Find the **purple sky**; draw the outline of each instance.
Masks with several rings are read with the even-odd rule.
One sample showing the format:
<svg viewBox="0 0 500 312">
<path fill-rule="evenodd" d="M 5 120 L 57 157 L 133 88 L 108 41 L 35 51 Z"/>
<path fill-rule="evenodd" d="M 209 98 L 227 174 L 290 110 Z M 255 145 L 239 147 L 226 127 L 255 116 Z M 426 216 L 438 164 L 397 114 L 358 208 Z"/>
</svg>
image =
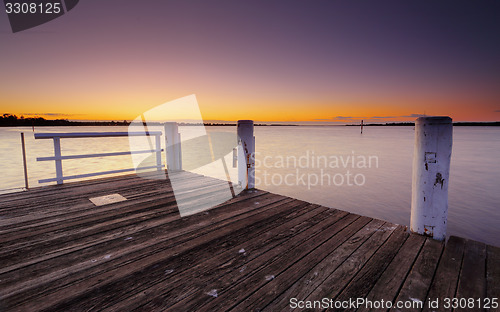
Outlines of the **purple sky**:
<svg viewBox="0 0 500 312">
<path fill-rule="evenodd" d="M 33 29 L 12 34 L 5 13 L 0 14 L 0 103 L 3 112 L 20 113 L 51 113 L 76 119 L 131 119 L 146 110 L 167 101 L 194 93 L 198 99 L 204 118 L 229 120 L 244 119 L 293 121 L 377 119 L 385 121 L 408 120 L 412 114 L 447 114 L 458 120 L 500 120 L 500 96 L 500 1 L 198 1 L 176 1 L 84 0 L 64 16 Z"/>
</svg>

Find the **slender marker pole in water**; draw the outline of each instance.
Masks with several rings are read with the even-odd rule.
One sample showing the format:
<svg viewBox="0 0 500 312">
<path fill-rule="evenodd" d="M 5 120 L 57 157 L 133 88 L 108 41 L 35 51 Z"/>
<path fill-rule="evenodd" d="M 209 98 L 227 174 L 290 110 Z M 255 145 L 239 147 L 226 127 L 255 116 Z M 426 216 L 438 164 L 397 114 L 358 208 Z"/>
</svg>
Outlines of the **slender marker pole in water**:
<svg viewBox="0 0 500 312">
<path fill-rule="evenodd" d="M 239 120 L 237 125 L 238 145 L 238 177 L 239 185 L 244 189 L 251 189 L 255 188 L 255 148 L 254 125 L 253 120 Z"/>
<path fill-rule="evenodd" d="M 448 205 L 448 194 L 449 174 L 452 146 L 452 135 L 453 129 L 451 117 L 419 117 L 415 123 L 415 147 L 414 151 L 412 185 L 411 218 L 411 231 L 424 235 L 432 237 L 438 240 L 444 240 L 446 236 Z"/>
<path fill-rule="evenodd" d="M 361 135 L 363 132 L 363 120 L 361 120 L 361 127 L 360 125 L 361 131 Z"/>
<path fill-rule="evenodd" d="M 28 178 L 27 166 L 26 153 L 25 144 L 24 133 L 21 133 L 22 152 L 23 156 L 24 173 L 25 183 L 25 188 L 28 189 L 29 189 Z"/>
</svg>

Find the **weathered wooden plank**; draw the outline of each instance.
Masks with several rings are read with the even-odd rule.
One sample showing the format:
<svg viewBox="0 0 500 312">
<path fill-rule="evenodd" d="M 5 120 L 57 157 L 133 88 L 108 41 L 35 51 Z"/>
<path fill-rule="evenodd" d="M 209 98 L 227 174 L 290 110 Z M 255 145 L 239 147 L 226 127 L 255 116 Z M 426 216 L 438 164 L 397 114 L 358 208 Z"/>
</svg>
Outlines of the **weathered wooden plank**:
<svg viewBox="0 0 500 312">
<path fill-rule="evenodd" d="M 290 213 L 290 210 L 301 209 L 303 213 L 307 211 L 307 203 L 295 201 L 293 205 L 289 204 L 282 205 L 268 210 L 269 213 L 274 213 L 277 215 L 260 218 L 255 217 L 251 224 L 247 226 L 244 224 L 232 226 L 225 235 L 194 247 L 186 247 L 185 251 L 166 256 L 140 270 L 125 272 L 125 276 L 120 279 L 113 275 L 113 281 L 110 281 L 101 287 L 97 288 L 90 292 L 76 298 L 72 298 L 62 305 L 58 305 L 57 309 L 72 310 L 76 308 L 81 309 L 88 309 L 89 305 L 96 304 L 102 307 L 122 301 L 134 293 L 143 292 L 152 287 L 157 286 L 173 276 L 177 275 L 186 276 L 185 271 L 195 266 L 201 262 L 208 261 L 222 253 L 224 253 L 229 246 L 236 245 L 247 244 L 251 241 L 258 238 L 259 234 L 272 228 L 278 219 L 285 216 Z M 233 256 L 242 256 L 237 249 L 233 252 Z M 216 235 L 227 230 L 221 231 L 212 234 Z M 168 275 L 164 272 L 168 270 Z"/>
<path fill-rule="evenodd" d="M 116 237 L 112 237 L 102 242 L 76 250 L 66 250 L 62 253 L 34 259 L 34 263 L 25 264 L 7 274 L 0 275 L 3 286 L 11 282 L 17 282 L 17 288 L 24 288 L 19 283 L 27 278 L 28 285 L 30 277 L 42 275 L 50 275 L 50 272 L 60 268 L 65 270 L 52 275 L 52 285 L 54 278 L 69 275 L 76 275 L 76 272 L 89 268 L 94 268 L 98 270 L 104 270 L 106 266 L 101 265 L 92 259 L 104 260 L 107 254 L 112 254 L 113 258 L 110 264 L 119 265 L 120 258 L 127 262 L 133 261 L 134 257 L 143 258 L 149 254 L 153 254 L 177 242 L 181 242 L 188 239 L 211 231 L 212 222 L 200 221 L 204 218 L 212 218 L 216 221 L 221 220 L 224 224 L 233 222 L 272 209 L 276 205 L 293 200 L 275 195 L 261 201 L 260 209 L 254 210 L 246 208 L 245 202 L 235 202 L 231 205 L 221 207 L 222 213 L 213 212 L 213 216 L 207 215 L 191 217 L 189 223 L 184 222 L 178 216 L 174 216 L 175 220 L 152 228 L 146 228 L 132 234 L 132 239 L 128 240 L 123 234 Z M 194 229 L 203 230 L 198 232 L 187 230 L 190 226 Z M 1 292 L 13 291 L 12 289 L 5 287 Z M 184 223 L 186 228 L 178 227 L 179 222 Z M 227 209 L 232 209 L 231 213 L 227 213 Z M 178 237 L 176 240 L 168 240 Z M 91 274 L 87 271 L 83 272 L 87 274 Z M 81 265 L 82 261 L 85 265 Z M 37 285 L 29 285 L 32 287 Z"/>
<path fill-rule="evenodd" d="M 190 221 L 185 227 L 177 225 L 170 230 L 175 230 L 172 234 L 167 228 L 167 233 L 174 238 L 169 240 L 159 239 L 153 234 L 153 245 L 148 242 L 150 246 L 142 246 L 142 250 L 132 247 L 127 253 L 123 253 L 123 249 L 119 250 L 123 255 L 114 256 L 110 261 L 104 261 L 97 270 L 102 274 L 89 274 L 88 269 L 78 273 L 79 279 L 73 279 L 73 284 L 70 290 L 64 288 L 68 281 L 59 280 L 51 282 L 48 287 L 55 288 L 53 292 L 44 297 L 46 289 L 41 286 L 30 291 L 31 296 L 42 297 L 36 306 L 51 304 L 58 300 L 84 294 L 103 285 L 109 284 L 110 282 L 135 271 L 139 271 L 166 258 L 173 257 L 201 245 L 228 234 L 234 230 L 226 225 L 236 222 L 234 219 L 240 219 L 237 227 L 246 227 L 255 221 L 248 216 L 259 212 L 246 212 L 244 206 L 239 209 L 220 213 L 214 212 L 222 221 L 215 223 L 205 214 L 201 215 L 194 215 L 180 220 L 181 224 Z M 17 296 L 12 296 L 8 302 L 16 301 Z M 228 216 L 238 216 L 231 220 Z M 123 263 L 117 267 L 117 261 Z M 207 228 L 202 231 L 198 232 L 200 228 Z M 177 238 L 181 234 L 188 234 Z M 239 216 L 243 213 L 244 217 Z M 266 210 L 274 210 L 270 208 Z"/>
<path fill-rule="evenodd" d="M 296 282 L 313 267 L 323 262 L 331 254 L 335 254 L 336 249 L 345 243 L 350 238 L 363 229 L 373 219 L 368 219 L 363 217 L 354 222 L 337 235 L 320 246 L 295 263 L 262 287 L 249 296 L 233 309 L 237 311 L 247 311 L 253 309 L 261 310 L 274 300 L 278 296 Z M 339 253 L 343 253 L 340 249 Z"/>
<path fill-rule="evenodd" d="M 21 259 L 26 260 L 32 255 L 36 256 L 39 255 L 39 249 L 49 245 L 49 250 L 44 250 L 47 252 L 51 250 L 57 249 L 57 240 L 67 241 L 66 237 L 70 237 L 73 234 L 87 230 L 91 227 L 101 224 L 101 228 L 106 227 L 115 222 L 122 220 L 127 217 L 132 218 L 136 217 L 136 221 L 144 220 L 146 214 L 157 212 L 161 215 L 163 209 L 165 216 L 172 215 L 170 220 L 175 220 L 180 218 L 177 212 L 174 198 L 166 198 L 165 201 L 153 201 L 146 205 L 131 205 L 109 210 L 105 212 L 97 213 L 81 218 L 73 218 L 66 222 L 62 222 L 44 227 L 36 227 L 30 231 L 18 231 L 2 235 L 3 252 L 0 253 L 0 261 L 6 266 L 19 261 Z M 24 248 L 27 244 L 31 245 L 27 248 Z M 194 197 L 193 201 L 197 201 Z"/>
<path fill-rule="evenodd" d="M 378 271 L 382 271 L 383 267 L 381 259 L 387 262 L 393 252 L 399 248 L 407 238 L 404 227 L 391 225 L 375 233 L 363 244 L 317 288 L 305 299 L 312 301 L 327 298 L 343 300 L 351 298 L 356 298 L 356 294 L 362 291 L 365 287 L 369 288 L 366 292 L 366 294 L 374 283 L 368 279 L 377 278 Z"/>
<path fill-rule="evenodd" d="M 411 307 L 404 306 L 404 311 L 421 311 L 426 300 L 427 294 L 440 258 L 441 256 L 444 244 L 442 242 L 429 238 L 427 238 L 417 258 L 400 291 L 395 301 L 405 302 L 405 304 L 411 303 Z M 389 311 L 400 311 L 401 309 L 395 306 Z M 415 236 L 419 234 L 411 234 Z"/>
<path fill-rule="evenodd" d="M 47 207 L 37 204 L 35 209 L 26 210 L 20 207 L 14 212 L 7 212 L 3 210 L 0 213 L 3 217 L 1 221 L 1 232 L 9 232 L 17 230 L 39 226 L 45 226 L 70 219 L 77 218 L 84 215 L 92 214 L 108 207 L 106 206 L 96 207 L 89 201 L 89 197 L 98 196 L 95 194 L 90 193 L 82 197 L 75 198 L 71 195 L 68 197 L 61 197 L 51 200 Z M 162 198 L 169 197 L 173 197 L 173 191 L 169 186 L 156 191 L 156 194 L 148 194 L 148 196 L 136 196 L 132 197 L 124 196 L 129 199 L 127 202 L 135 202 L 140 203 L 140 201 L 148 202 L 153 200 L 157 197 Z M 176 194 L 181 194 L 198 186 L 187 183 L 180 185 L 176 190 Z M 206 186 L 199 186 L 200 192 L 205 191 L 201 188 L 218 184 L 210 183 L 206 183 Z M 121 193 L 121 189 L 113 189 L 110 193 Z M 126 203 L 121 203 L 124 205 L 129 205 Z"/>
<path fill-rule="evenodd" d="M 356 231 L 354 225 L 363 223 L 364 218 L 354 215 L 263 192 L 244 194 L 212 210 L 182 219 L 176 214 L 172 187 L 169 180 L 148 180 L 131 175 L 126 177 L 104 178 L 41 188 L 17 194 L 0 195 L 0 241 L 4 241 L 0 254 L 0 309 L 5 310 L 131 310 L 225 310 L 233 307 L 237 310 L 289 310 L 290 297 L 309 300 L 327 297 L 339 300 L 354 297 L 365 297 L 369 300 L 395 300 L 419 293 L 414 299 L 474 296 L 481 288 L 484 296 L 499 297 L 499 248 L 468 242 L 460 274 L 464 246 L 458 238 L 451 237 L 432 279 L 440 252 L 436 242 L 427 239 L 422 247 L 423 237 L 412 235 L 406 240 L 402 229 L 375 219 Z M 215 201 L 214 189 L 227 189 L 227 182 L 184 172 L 177 174 L 176 197 L 187 199 L 195 207 L 200 200 Z M 98 207 L 89 204 L 88 198 L 117 192 L 128 198 L 126 202 Z M 389 251 L 388 244 L 396 247 L 395 236 L 400 236 L 402 247 Z M 218 297 L 212 297 L 216 288 Z M 478 261 L 483 268 L 476 268 Z"/>
<path fill-rule="evenodd" d="M 98 249 L 92 248 L 92 252 L 90 254 L 88 248 L 96 246 L 112 239 L 116 239 L 120 240 L 134 234 L 134 242 L 144 245 L 144 242 L 141 242 L 136 232 L 141 233 L 145 231 L 148 231 L 144 236 L 146 240 L 150 238 L 153 233 L 159 238 L 162 238 L 161 233 L 167 231 L 168 235 L 172 235 L 171 229 L 176 229 L 177 225 L 164 227 L 173 221 L 179 223 L 180 218 L 178 214 L 171 214 L 166 216 L 166 219 L 158 221 L 161 223 L 155 223 L 150 227 L 140 226 L 133 228 L 128 232 L 124 232 L 119 229 L 116 234 L 103 232 L 103 236 L 98 239 L 91 239 L 87 242 L 83 240 L 80 240 L 73 242 L 71 248 L 63 248 L 50 253 L 45 252 L 41 253 L 33 260 L 25 259 L 21 262 L 16 264 L 12 267 L 4 267 L 0 268 L 0 273 L 2 273 L 49 259 L 57 257 L 67 253 L 73 253 L 78 250 L 86 249 L 85 254 L 86 257 L 91 257 L 93 252 L 97 256 Z M 258 191 L 241 195 L 227 202 L 223 209 L 230 209 L 229 206 L 236 208 L 240 205 L 247 199 L 256 198 L 262 195 L 262 198 L 258 198 L 262 205 L 266 205 L 284 198 Z M 65 264 L 69 266 L 69 262 L 65 261 Z M 254 206 L 251 208 L 259 208 L 259 206 Z M 128 242 L 128 245 L 132 242 Z"/>
<path fill-rule="evenodd" d="M 489 301 L 490 310 L 491 312 L 495 311 L 496 312 L 500 311 L 500 303 L 496 305 L 491 304 L 491 298 L 498 298 L 497 301 L 500 301 L 500 248 L 492 246 L 487 246 L 487 265 L 486 269 L 487 287 L 487 301 Z"/>
<path fill-rule="evenodd" d="M 444 298 L 455 298 L 456 289 L 460 272 L 465 244 L 465 239 L 454 236 L 451 236 L 448 241 L 445 247 L 429 291 L 425 302 L 423 311 L 429 312 L 434 311 L 438 308 L 434 307 L 431 307 L 429 300 L 437 301 L 439 311 L 451 311 L 452 307 L 445 308 L 443 301 Z"/>
<path fill-rule="evenodd" d="M 0 195 L 0 203 L 2 207 L 8 207 L 15 208 L 23 205 L 27 207 L 31 204 L 37 204 L 49 202 L 54 198 L 60 198 L 67 197 L 70 195 L 77 197 L 88 194 L 96 194 L 101 192 L 119 188 L 143 187 L 148 184 L 151 186 L 160 184 L 161 183 L 170 183 L 168 179 L 164 180 L 153 180 L 141 179 L 135 175 L 131 175 L 126 178 L 113 177 L 111 178 L 104 178 L 101 180 L 92 180 L 70 183 L 62 185 L 57 185 L 47 186 L 30 189 L 30 192 L 23 192 Z"/>
<path fill-rule="evenodd" d="M 158 201 L 165 200 L 171 202 L 176 199 L 172 191 L 165 191 L 150 197 L 138 197 L 117 203 L 95 207 L 89 200 L 87 195 L 85 207 L 79 207 L 78 212 L 72 211 L 62 214 L 48 216 L 43 212 L 37 211 L 33 212 L 27 225 L 21 223 L 17 223 L 10 226 L 2 227 L 1 234 L 20 232 L 28 228 L 32 229 L 45 228 L 69 221 L 73 220 L 77 220 L 84 216 L 90 216 L 107 211 L 123 210 L 125 208 L 132 209 L 136 206 L 136 209 L 142 209 L 141 205 L 146 204 L 153 204 Z M 227 185 L 214 184 L 200 187 L 193 193 L 193 186 L 188 184 L 183 188 L 176 191 L 176 197 L 181 197 L 186 199 L 187 201 L 198 198 L 203 198 L 217 191 L 222 191 L 226 189 Z M 69 205 L 66 201 L 54 201 L 53 206 L 64 206 Z M 39 216 L 42 218 L 33 219 Z"/>
<path fill-rule="evenodd" d="M 123 195 L 131 201 L 133 200 L 137 201 L 141 200 L 150 201 L 157 196 L 166 196 L 173 197 L 173 191 L 170 185 L 162 181 L 150 185 L 146 185 L 145 189 L 141 189 L 138 195 L 132 196 L 120 188 L 92 193 L 86 193 L 82 196 L 75 196 L 75 194 L 67 194 L 67 196 L 58 195 L 46 203 L 38 202 L 29 205 L 29 210 L 18 205 L 13 212 L 0 207 L 0 214 L 5 217 L 1 220 L 2 232 L 12 228 L 19 228 L 25 225 L 32 226 L 36 223 L 43 224 L 50 224 L 58 221 L 58 218 L 67 219 L 68 217 L 73 218 L 86 212 L 93 212 L 103 207 L 96 207 L 89 201 L 89 197 L 94 197 L 111 193 L 119 193 Z M 206 188 L 223 185 L 227 188 L 227 184 L 223 184 L 219 181 L 212 179 L 208 179 L 202 184 L 193 184 L 191 180 L 187 180 L 177 184 L 176 195 L 180 195 L 192 191 L 193 188 L 202 191 Z M 155 190 L 151 190 L 151 186 L 155 186 Z M 162 184 L 165 187 L 157 187 Z"/>
<path fill-rule="evenodd" d="M 338 267 L 312 292 L 304 299 L 312 301 L 324 298 L 335 298 L 344 289 L 357 273 L 366 263 L 370 259 L 380 246 L 382 246 L 387 239 L 393 235 L 395 230 L 397 229 L 396 237 L 404 234 L 404 229 L 391 225 L 386 225 L 379 231 L 377 231 L 372 235 L 358 248 Z"/>
<path fill-rule="evenodd" d="M 384 231 L 382 227 L 385 222 L 380 220 L 373 220 L 364 227 L 344 243 L 333 251 L 331 254 L 298 280 L 289 288 L 270 303 L 263 311 L 273 311 L 278 310 L 282 311 L 291 310 L 290 305 L 290 299 L 295 298 L 298 300 L 303 300 L 309 296 L 313 291 L 327 279 L 330 274 L 334 271 L 358 248 L 377 231 Z"/>
<path fill-rule="evenodd" d="M 486 244 L 475 241 L 466 240 L 464 253 L 460 275 L 458 282 L 457 290 L 455 298 L 459 300 L 458 308 L 455 308 L 454 311 L 483 311 L 485 310 L 476 303 L 471 307 L 467 306 L 467 302 L 471 297 L 475 300 L 483 300 L 486 296 Z"/>
<path fill-rule="evenodd" d="M 311 250 L 320 245 L 326 240 L 359 218 L 359 216 L 340 212 L 320 222 L 306 231 L 301 233 L 285 243 L 275 247 L 256 259 L 233 271 L 229 274 L 223 276 L 209 284 L 203 285 L 199 287 L 196 293 L 181 300 L 166 310 L 175 311 L 184 308 L 188 310 L 207 309 L 211 309 L 211 305 L 224 306 L 230 306 L 228 302 L 222 302 L 219 297 L 225 294 L 229 297 L 235 297 L 233 305 L 238 302 L 238 297 L 250 293 L 250 289 L 255 289 L 256 285 L 252 284 L 252 279 L 249 283 L 249 280 L 264 269 L 277 263 L 289 263 L 295 259 L 299 259 Z M 208 295 L 213 289 L 217 289 L 218 298 Z M 259 275 L 260 282 L 265 282 L 266 278 Z"/>
<path fill-rule="evenodd" d="M 321 260 L 331 251 L 330 247 L 335 248 L 339 242 L 343 242 L 350 237 L 362 227 L 371 220 L 365 217 L 361 218 L 357 218 L 351 222 L 345 218 L 340 222 L 344 221 L 346 223 L 332 227 L 320 234 L 314 240 L 307 244 L 304 244 L 292 253 L 275 261 L 264 267 L 260 270 L 231 289 L 230 293 L 223 293 L 216 299 L 201 307 L 202 309 L 215 310 L 219 311 L 229 309 L 236 305 L 242 304 L 242 306 L 236 306 L 235 310 L 245 309 L 247 301 L 243 301 L 251 295 L 251 300 L 255 299 L 253 295 L 258 289 L 268 283 L 270 283 L 290 266 L 298 261 L 304 264 L 301 260 L 305 258 L 310 261 L 316 262 Z M 299 271 L 300 264 L 293 267 Z"/>
<path fill-rule="evenodd" d="M 158 283 L 145 291 L 137 292 L 132 296 L 109 307 L 109 311 L 136 309 L 146 304 L 142 309 L 157 309 L 161 310 L 192 294 L 199 288 L 223 276 L 236 270 L 245 271 L 249 262 L 259 257 L 266 252 L 308 229 L 331 215 L 325 207 L 317 207 L 309 205 L 299 214 L 293 212 L 283 218 L 285 222 L 281 224 L 277 221 L 273 228 L 259 236 L 236 245 L 232 246 L 219 255 L 211 257 L 205 261 L 180 272 L 176 276 L 170 275 L 157 279 Z M 157 298 L 158 306 L 147 305 L 152 298 Z"/>
<path fill-rule="evenodd" d="M 420 235 L 410 235 L 394 258 L 381 276 L 376 282 L 374 286 L 366 297 L 366 301 L 378 301 L 393 302 L 415 261 L 425 241 L 425 237 Z M 369 311 L 374 309 L 368 306 L 364 306 L 356 311 Z"/>
</svg>

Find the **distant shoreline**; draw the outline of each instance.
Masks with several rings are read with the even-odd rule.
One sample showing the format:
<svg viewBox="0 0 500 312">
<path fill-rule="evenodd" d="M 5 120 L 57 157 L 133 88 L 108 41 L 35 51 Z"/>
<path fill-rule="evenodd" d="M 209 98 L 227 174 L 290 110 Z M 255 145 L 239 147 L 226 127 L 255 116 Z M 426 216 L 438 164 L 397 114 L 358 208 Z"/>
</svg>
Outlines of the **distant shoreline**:
<svg viewBox="0 0 500 312">
<path fill-rule="evenodd" d="M 500 121 L 496 121 L 498 122 L 455 122 L 454 121 L 453 126 L 491 126 L 495 127 L 500 126 Z M 415 123 L 411 122 L 403 122 L 399 123 L 395 123 L 375 124 L 365 124 L 362 126 L 415 126 Z M 359 127 L 362 125 L 358 124 L 349 124 L 345 126 L 354 126 Z"/>
<path fill-rule="evenodd" d="M 17 117 L 16 115 L 4 114 L 0 116 L 0 127 L 37 127 L 60 126 L 129 126 L 130 122 L 125 120 L 121 121 L 71 121 L 64 119 L 48 120 L 42 117 L 29 117 L 31 118 Z M 348 126 L 359 127 L 361 124 L 331 125 L 322 125 L 306 124 L 302 125 L 292 124 L 256 123 L 255 126 L 311 126 L 315 127 L 334 126 Z M 500 121 L 494 122 L 454 122 L 453 126 L 489 126 L 496 127 L 500 126 Z M 395 123 L 375 124 L 365 124 L 362 126 L 414 126 L 414 122 L 393 122 Z M 236 123 L 203 123 L 204 126 L 236 126 Z M 189 123 L 179 122 L 178 126 L 195 126 L 202 125 L 202 123 Z M 157 122 L 148 122 L 147 125 L 160 125 L 163 123 Z"/>
<path fill-rule="evenodd" d="M 71 121 L 64 119 L 48 120 L 42 117 L 34 117 L 24 118 L 23 116 L 19 117 L 11 114 L 0 115 L 0 127 L 37 127 L 60 126 L 129 126 L 131 122 L 126 120 L 120 121 Z M 204 126 L 236 126 L 236 123 L 210 123 L 203 123 Z M 298 125 L 286 124 L 268 124 L 256 123 L 255 126 L 296 126 Z M 178 126 L 195 126 L 202 125 L 202 123 L 189 123 L 179 122 Z M 157 122 L 147 122 L 148 125 L 160 125 L 163 123 Z"/>
</svg>

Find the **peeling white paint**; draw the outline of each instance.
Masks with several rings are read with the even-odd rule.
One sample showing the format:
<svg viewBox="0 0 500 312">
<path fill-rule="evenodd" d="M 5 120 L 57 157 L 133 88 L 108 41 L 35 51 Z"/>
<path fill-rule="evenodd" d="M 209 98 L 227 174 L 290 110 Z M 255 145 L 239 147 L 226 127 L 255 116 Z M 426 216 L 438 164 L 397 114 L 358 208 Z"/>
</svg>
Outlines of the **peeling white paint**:
<svg viewBox="0 0 500 312">
<path fill-rule="evenodd" d="M 274 279 L 276 277 L 273 275 L 269 275 L 265 276 L 265 279 L 268 281 L 270 281 Z"/>
<path fill-rule="evenodd" d="M 239 250 L 240 255 L 241 253 L 245 253 L 245 248 L 244 250 L 243 248 Z"/>
<path fill-rule="evenodd" d="M 453 140 L 453 130 L 452 119 L 448 117 L 432 117 L 419 117 L 415 123 L 415 143 L 413 160 L 412 189 L 410 230 L 419 234 L 429 236 L 439 240 L 444 240 L 446 236 L 448 209 L 448 196 L 449 174 Z"/>
</svg>

